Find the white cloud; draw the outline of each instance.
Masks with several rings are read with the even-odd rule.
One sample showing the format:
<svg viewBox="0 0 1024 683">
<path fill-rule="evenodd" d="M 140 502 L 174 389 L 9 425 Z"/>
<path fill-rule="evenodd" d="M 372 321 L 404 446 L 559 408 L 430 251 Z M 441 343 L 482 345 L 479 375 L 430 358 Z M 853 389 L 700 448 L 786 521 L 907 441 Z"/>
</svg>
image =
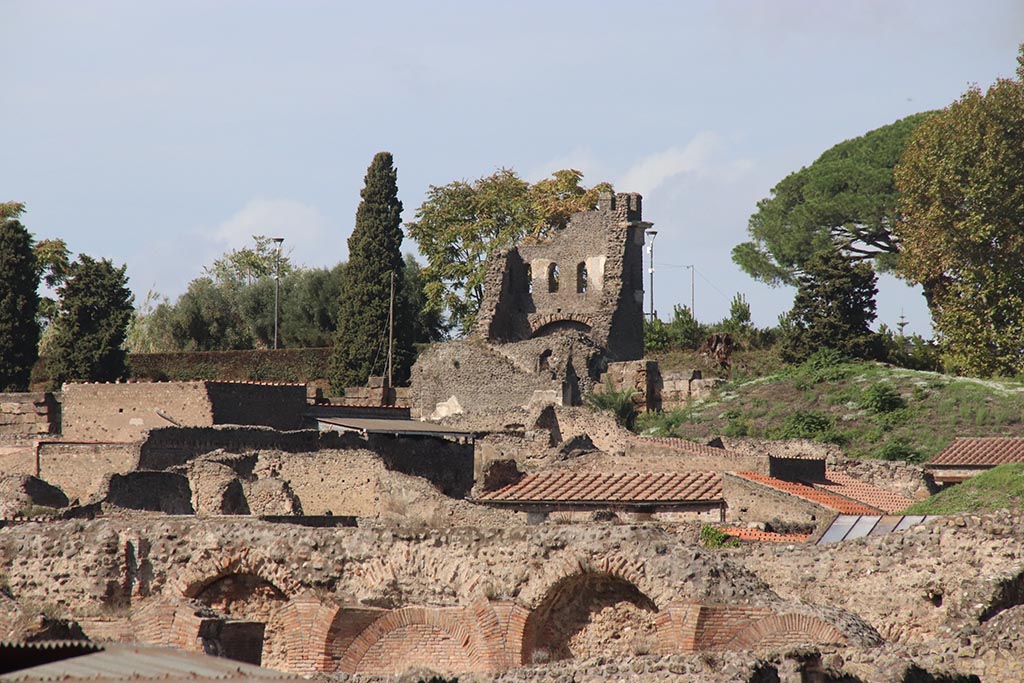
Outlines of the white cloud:
<svg viewBox="0 0 1024 683">
<path fill-rule="evenodd" d="M 253 199 L 246 203 L 240 210 L 210 231 L 210 237 L 221 244 L 223 251 L 252 245 L 252 236 L 283 237 L 285 251 L 291 255 L 293 263 L 297 265 L 318 266 L 331 266 L 347 257 L 346 240 L 329 235 L 328 221 L 317 207 L 289 199 Z"/>
<path fill-rule="evenodd" d="M 718 135 L 706 131 L 698 133 L 684 148 L 673 147 L 647 156 L 636 163 L 614 184 L 619 191 L 648 194 L 673 177 L 682 173 L 705 172 L 709 170 L 712 155 L 718 145 Z"/>
</svg>

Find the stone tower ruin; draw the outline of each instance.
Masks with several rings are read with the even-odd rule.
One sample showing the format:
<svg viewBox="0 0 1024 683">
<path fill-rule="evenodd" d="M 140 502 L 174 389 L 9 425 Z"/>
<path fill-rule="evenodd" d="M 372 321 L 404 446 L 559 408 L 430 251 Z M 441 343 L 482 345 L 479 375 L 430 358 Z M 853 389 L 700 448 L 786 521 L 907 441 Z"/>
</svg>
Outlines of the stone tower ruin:
<svg viewBox="0 0 1024 683">
<path fill-rule="evenodd" d="M 641 195 L 608 193 L 599 197 L 597 209 L 575 213 L 565 226 L 540 239 L 531 238 L 493 254 L 487 264 L 483 300 L 473 332 L 467 338 L 436 345 L 422 353 L 413 369 L 412 398 L 414 411 L 422 417 L 442 417 L 448 414 L 524 407 L 534 403 L 579 404 L 611 362 L 637 360 L 643 357 L 643 250 L 646 231 L 652 224 L 642 220 Z"/>
</svg>

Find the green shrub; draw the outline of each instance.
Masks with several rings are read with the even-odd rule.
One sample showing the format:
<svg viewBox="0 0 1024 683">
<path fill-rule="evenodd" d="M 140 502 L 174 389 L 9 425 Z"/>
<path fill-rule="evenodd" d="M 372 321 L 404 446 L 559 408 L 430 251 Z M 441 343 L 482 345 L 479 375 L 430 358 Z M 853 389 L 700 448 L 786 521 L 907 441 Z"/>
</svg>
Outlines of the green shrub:
<svg viewBox="0 0 1024 683">
<path fill-rule="evenodd" d="M 833 419 L 819 411 L 807 410 L 798 410 L 790 415 L 782 425 L 771 432 L 772 438 L 781 439 L 794 439 L 798 438 L 809 439 L 829 443 L 842 444 L 846 442 L 846 436 L 836 430 Z"/>
<path fill-rule="evenodd" d="M 722 435 L 729 437 L 744 437 L 749 435 L 750 429 L 749 423 L 745 420 L 741 418 L 733 418 L 726 424 L 722 431 Z"/>
<path fill-rule="evenodd" d="M 716 549 L 726 547 L 737 547 L 740 545 L 739 541 L 730 537 L 720 529 L 711 525 L 705 525 L 701 528 L 700 537 L 700 542 L 705 548 Z"/>
<path fill-rule="evenodd" d="M 891 461 L 901 461 L 918 462 L 921 458 L 921 454 L 904 439 L 895 439 L 884 444 L 873 453 L 873 457 L 884 460 Z"/>
<path fill-rule="evenodd" d="M 903 408 L 906 404 L 899 392 L 889 384 L 880 383 L 872 385 L 865 390 L 859 402 L 859 407 L 876 414 L 887 413 Z"/>
<path fill-rule="evenodd" d="M 616 390 L 610 381 L 606 381 L 602 391 L 590 393 L 586 398 L 587 402 L 593 407 L 599 410 L 604 410 L 612 412 L 619 424 L 630 430 L 635 430 L 637 415 L 636 407 L 633 399 L 637 392 L 630 388 Z"/>
</svg>

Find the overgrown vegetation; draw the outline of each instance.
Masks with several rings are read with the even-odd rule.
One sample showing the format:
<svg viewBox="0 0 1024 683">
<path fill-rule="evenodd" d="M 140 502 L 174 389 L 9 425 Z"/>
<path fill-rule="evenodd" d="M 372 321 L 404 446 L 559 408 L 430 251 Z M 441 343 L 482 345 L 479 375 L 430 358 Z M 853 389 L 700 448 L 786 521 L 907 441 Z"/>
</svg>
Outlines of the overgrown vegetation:
<svg viewBox="0 0 1024 683">
<path fill-rule="evenodd" d="M 711 525 L 705 525 L 701 527 L 700 540 L 702 546 L 709 549 L 717 549 L 727 547 L 739 547 L 740 543 L 737 539 L 732 538 L 720 529 Z"/>
<path fill-rule="evenodd" d="M 947 446 L 955 436 L 1024 436 L 1024 382 L 1013 380 L 991 381 L 952 377 L 931 372 L 915 371 L 846 358 L 832 350 L 821 350 L 799 365 L 782 365 L 777 358 L 751 359 L 750 364 L 767 370 L 763 377 L 736 376 L 707 399 L 660 413 L 644 413 L 637 418 L 637 431 L 654 436 L 672 436 L 703 441 L 718 435 L 772 439 L 803 438 L 838 445 L 850 455 L 891 460 L 925 461 Z M 662 372 L 673 370 L 668 360 L 678 360 L 685 369 L 693 357 L 663 355 Z"/>
<path fill-rule="evenodd" d="M 637 416 L 636 406 L 634 402 L 636 391 L 630 388 L 616 390 L 609 380 L 600 391 L 593 392 L 586 397 L 587 402 L 596 409 L 612 412 L 619 424 L 630 430 L 635 429 Z"/>
<path fill-rule="evenodd" d="M 978 512 L 1009 508 L 1021 508 L 1024 504 L 1024 463 L 1010 463 L 995 467 L 964 482 L 953 486 L 913 505 L 904 512 L 908 514 L 950 514 L 962 512 Z"/>
</svg>

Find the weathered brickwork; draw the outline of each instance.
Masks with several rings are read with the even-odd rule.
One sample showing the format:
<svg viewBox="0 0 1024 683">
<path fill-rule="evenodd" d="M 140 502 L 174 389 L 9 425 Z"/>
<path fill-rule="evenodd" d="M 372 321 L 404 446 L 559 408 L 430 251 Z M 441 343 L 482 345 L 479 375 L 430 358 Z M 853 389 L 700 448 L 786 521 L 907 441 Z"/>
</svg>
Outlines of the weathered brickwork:
<svg viewBox="0 0 1024 683">
<path fill-rule="evenodd" d="M 496 671 L 539 659 L 583 658 L 605 650 L 628 655 L 713 649 L 763 618 L 787 613 L 786 606 L 748 574 L 738 573 L 715 555 L 675 541 L 654 529 L 605 528 L 480 530 L 402 533 L 392 528 L 323 530 L 294 527 L 288 535 L 265 523 L 155 517 L 133 523 L 115 519 L 0 530 L 0 545 L 14 597 L 39 600 L 90 615 L 105 605 L 124 608 L 124 632 L 144 641 L 195 650 L 214 648 L 245 650 L 257 624 L 262 624 L 261 662 L 295 672 L 396 673 L 421 665 L 444 672 Z M 797 639 L 803 643 L 809 633 L 840 633 L 845 642 L 875 642 L 873 632 L 848 614 L 840 621 L 823 612 L 817 616 L 803 608 L 808 616 Z M 719 633 L 703 605 L 738 609 L 745 617 L 726 620 L 727 632 Z M 89 566 L 89 582 L 71 582 L 50 577 L 78 576 Z M 72 538 L 59 528 L 70 524 L 79 530 Z M 108 620 L 99 627 L 105 633 L 119 632 Z M 799 630 L 786 622 L 787 634 Z"/>
<path fill-rule="evenodd" d="M 102 442 L 132 442 L 141 439 L 152 429 L 169 426 L 210 426 L 219 424 L 260 425 L 286 430 L 299 428 L 306 403 L 306 390 L 304 385 L 208 381 L 187 382 L 75 383 L 64 385 L 62 403 L 62 435 L 68 440 Z"/>
<path fill-rule="evenodd" d="M 7 440 L 42 435 L 53 434 L 60 430 L 60 406 L 54 394 L 46 392 L 20 392 L 18 393 L 0 393 L 0 442 Z"/>
<path fill-rule="evenodd" d="M 602 195 L 595 210 L 573 214 L 565 228 L 556 230 L 541 240 L 528 240 L 494 254 L 488 259 L 483 297 L 474 331 L 468 339 L 434 345 L 421 353 L 413 369 L 411 395 L 414 415 L 437 420 L 450 414 L 520 408 L 534 404 L 581 405 L 583 395 L 594 389 L 609 361 L 637 360 L 643 357 L 643 245 L 648 224 L 642 220 L 641 197 L 637 194 Z"/>
</svg>

